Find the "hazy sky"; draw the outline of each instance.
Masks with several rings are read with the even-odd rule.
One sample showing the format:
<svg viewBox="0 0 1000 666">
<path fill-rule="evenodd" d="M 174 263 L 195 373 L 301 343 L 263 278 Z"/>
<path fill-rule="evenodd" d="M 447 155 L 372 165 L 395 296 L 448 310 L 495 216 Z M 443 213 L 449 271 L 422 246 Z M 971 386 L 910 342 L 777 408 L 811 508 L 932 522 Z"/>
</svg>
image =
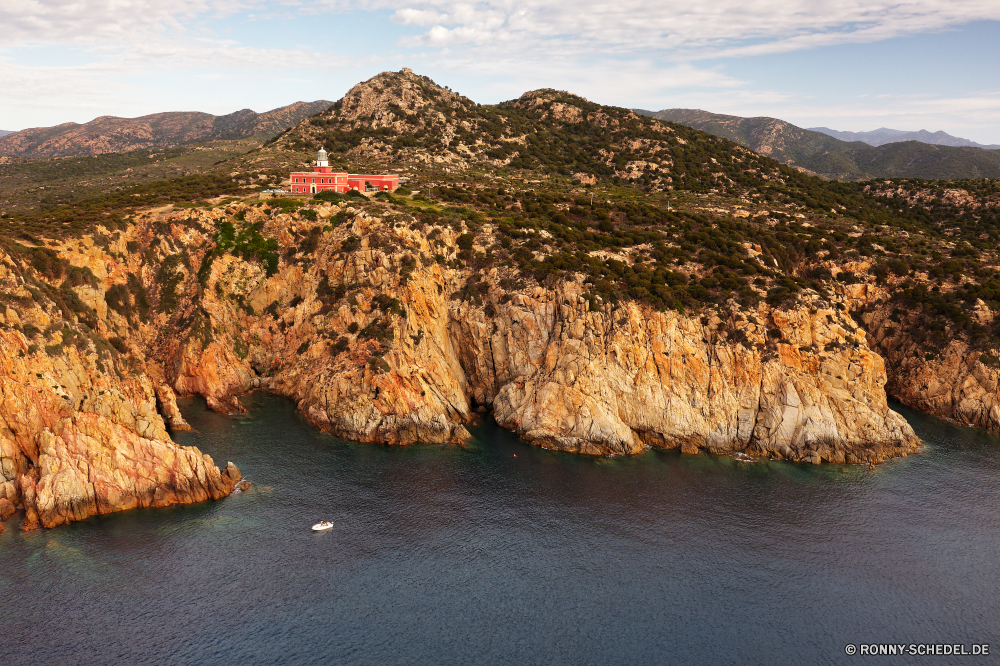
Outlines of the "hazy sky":
<svg viewBox="0 0 1000 666">
<path fill-rule="evenodd" d="M 299 100 L 337 99 L 356 83 L 379 72 L 407 66 L 481 103 L 497 102 L 543 86 L 564 89 L 605 104 L 653 109 L 691 107 L 738 115 L 769 115 L 807 127 L 823 125 L 842 130 L 868 130 L 883 126 L 907 130 L 941 130 L 985 143 L 1000 143 L 1000 0 L 701 0 L 556 0 L 552 2 L 417 0 L 151 0 L 4 0 L 0 5 L 0 130 L 88 121 L 99 115 L 133 116 L 168 110 L 197 110 L 220 114 L 247 107 L 261 112 Z"/>
</svg>

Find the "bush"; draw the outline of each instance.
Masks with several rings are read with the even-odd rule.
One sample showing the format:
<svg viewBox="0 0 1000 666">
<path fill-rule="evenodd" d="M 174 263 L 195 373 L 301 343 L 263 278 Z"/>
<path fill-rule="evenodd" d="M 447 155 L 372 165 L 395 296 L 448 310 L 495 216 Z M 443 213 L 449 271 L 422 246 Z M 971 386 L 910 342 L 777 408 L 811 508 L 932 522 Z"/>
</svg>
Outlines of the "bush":
<svg viewBox="0 0 1000 666">
<path fill-rule="evenodd" d="M 472 249 L 474 241 L 474 236 L 469 233 L 464 233 L 458 237 L 457 242 L 458 247 L 462 250 L 467 251 Z"/>
<path fill-rule="evenodd" d="M 340 336 L 336 341 L 331 347 L 331 353 L 337 355 L 346 351 L 349 347 L 349 341 L 345 336 Z"/>
<path fill-rule="evenodd" d="M 224 221 L 219 224 L 219 229 L 215 236 L 216 246 L 212 253 L 220 253 L 231 252 L 235 255 L 239 255 L 245 260 L 257 259 L 264 264 L 267 277 L 273 276 L 277 271 L 279 258 L 277 252 L 278 243 L 276 239 L 265 239 L 261 234 L 262 223 L 256 223 L 237 231 L 232 223 Z M 207 256 L 203 267 L 210 266 Z"/>
<path fill-rule="evenodd" d="M 305 205 L 305 204 L 298 200 L 287 198 L 271 199 L 269 203 L 272 209 L 277 209 L 284 213 L 291 213 Z"/>
<path fill-rule="evenodd" d="M 979 359 L 980 363 L 988 367 L 993 368 L 1000 368 L 1000 359 L 995 355 L 991 353 L 982 353 Z"/>
<path fill-rule="evenodd" d="M 105 295 L 105 301 L 109 308 L 127 318 L 131 318 L 131 308 L 128 289 L 124 285 L 116 284 L 109 288 Z"/>
<path fill-rule="evenodd" d="M 317 193 L 311 199 L 332 203 L 340 203 L 345 198 L 340 194 L 333 191 L 328 190 Z"/>
</svg>

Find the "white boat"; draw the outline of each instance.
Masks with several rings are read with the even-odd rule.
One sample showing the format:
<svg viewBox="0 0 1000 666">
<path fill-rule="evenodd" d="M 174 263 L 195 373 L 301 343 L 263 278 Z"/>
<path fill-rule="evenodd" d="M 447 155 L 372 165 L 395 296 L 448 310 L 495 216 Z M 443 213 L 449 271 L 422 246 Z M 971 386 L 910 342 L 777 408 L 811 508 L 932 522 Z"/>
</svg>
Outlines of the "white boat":
<svg viewBox="0 0 1000 666">
<path fill-rule="evenodd" d="M 312 528 L 313 531 L 322 531 L 330 529 L 333 527 L 333 523 L 328 521 L 322 521 L 313 525 Z"/>
</svg>

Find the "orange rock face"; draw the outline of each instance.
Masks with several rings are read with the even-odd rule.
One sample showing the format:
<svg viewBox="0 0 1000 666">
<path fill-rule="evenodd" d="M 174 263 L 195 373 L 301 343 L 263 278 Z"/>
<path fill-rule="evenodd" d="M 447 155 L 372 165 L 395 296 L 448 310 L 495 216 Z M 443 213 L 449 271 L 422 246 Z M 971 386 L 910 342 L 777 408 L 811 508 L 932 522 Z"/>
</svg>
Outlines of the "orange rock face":
<svg viewBox="0 0 1000 666">
<path fill-rule="evenodd" d="M 235 203 L 225 208 L 148 211 L 122 231 L 102 230 L 103 246 L 90 236 L 47 243 L 67 264 L 59 275 L 38 275 L 23 256 L 0 258 L 0 290 L 7 294 L 0 324 L 0 341 L 8 352 L 0 361 L 0 499 L 24 510 L 24 527 L 53 526 L 111 511 L 222 498 L 241 480 L 232 462 L 222 470 L 198 450 L 174 445 L 167 431 L 189 428 L 176 405 L 176 395 L 201 395 L 213 410 L 242 412 L 238 396 L 258 388 L 289 397 L 313 424 L 351 440 L 395 444 L 465 442 L 476 411 L 491 410 L 498 423 L 540 446 L 593 455 L 632 454 L 654 445 L 694 453 L 741 452 L 805 462 L 877 462 L 919 450 L 919 443 L 906 422 L 886 405 L 886 367 L 846 311 L 813 293 L 791 309 L 723 307 L 697 316 L 659 311 L 628 301 L 614 306 L 583 298 L 584 285 L 571 279 L 547 288 L 527 285 L 513 270 L 496 267 L 479 276 L 460 266 L 457 239 L 467 226 L 422 227 L 351 208 L 322 204 L 309 217 Z M 229 224 L 245 232 L 251 229 L 276 242 L 277 270 L 269 274 L 257 250 L 218 247 L 219 231 Z M 472 251 L 484 252 L 493 230 L 483 224 Z"/>
<path fill-rule="evenodd" d="M 82 336 L 80 325 L 35 291 L 39 296 L 18 300 L 1 315 L 0 343 L 6 351 L 0 359 L 0 519 L 8 519 L 11 507 L 24 510 L 23 528 L 51 527 L 96 515 L 138 507 L 155 507 L 223 498 L 234 488 L 231 473 L 219 470 L 210 458 L 192 447 L 179 447 L 169 439 L 163 419 L 157 411 L 157 397 L 149 378 L 141 373 L 124 373 L 124 359 L 105 348 Z M 16 265 L 7 257 L 0 267 L 0 283 L 5 293 L 15 295 L 33 284 L 19 276 Z"/>
<path fill-rule="evenodd" d="M 873 302 L 863 316 L 869 331 L 869 341 L 888 361 L 892 369 L 889 375 L 888 389 L 892 395 L 905 404 L 925 412 L 969 426 L 984 428 L 995 434 L 1000 433 L 1000 365 L 995 355 L 971 348 L 967 342 L 954 339 L 942 347 L 935 346 L 930 352 L 920 339 L 924 336 L 919 318 L 894 316 L 892 306 L 880 302 Z M 981 324 L 992 324 L 995 315 L 981 300 L 971 313 Z"/>
<path fill-rule="evenodd" d="M 316 237 L 316 249 L 305 261 L 292 261 L 269 278 L 258 265 L 229 256 L 215 259 L 197 303 L 213 336 L 177 335 L 157 353 L 176 391 L 204 395 L 212 408 L 230 412 L 233 396 L 257 387 L 288 396 L 319 427 L 353 440 L 395 443 L 461 441 L 476 407 L 491 408 L 499 424 L 544 447 L 597 455 L 636 453 L 650 446 L 719 453 L 737 451 L 798 461 L 877 462 L 919 450 L 919 443 L 906 422 L 886 406 L 884 366 L 850 316 L 817 297 L 794 310 L 738 309 L 708 319 L 661 312 L 633 303 L 593 308 L 581 296 L 584 286 L 571 281 L 550 289 L 509 290 L 499 285 L 504 276 L 495 270 L 480 287 L 478 303 L 455 298 L 469 273 L 422 259 L 434 252 L 454 253 L 457 230 L 438 230 L 434 249 L 424 232 L 359 214 L 347 225 L 331 230 L 324 220 L 339 209 L 325 207 L 315 222 L 248 209 L 242 214 L 291 247 L 302 237 Z M 191 246 L 199 228 L 191 224 L 173 233 Z M 207 232 L 224 214 L 213 211 L 197 222 Z M 347 252 L 342 248 L 352 237 L 362 241 Z M 331 285 L 341 286 L 338 298 L 329 298 Z"/>
</svg>

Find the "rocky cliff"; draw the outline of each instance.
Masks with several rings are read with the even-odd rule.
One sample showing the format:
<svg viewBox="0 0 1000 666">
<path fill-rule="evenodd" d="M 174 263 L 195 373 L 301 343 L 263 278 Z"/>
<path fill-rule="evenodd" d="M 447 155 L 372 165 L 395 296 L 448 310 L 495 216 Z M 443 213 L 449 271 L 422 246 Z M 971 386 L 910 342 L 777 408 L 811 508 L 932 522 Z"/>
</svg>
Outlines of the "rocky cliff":
<svg viewBox="0 0 1000 666">
<path fill-rule="evenodd" d="M 944 330 L 944 344 L 928 337 L 934 333 L 926 329 L 927 323 L 920 310 L 903 313 L 891 300 L 885 289 L 855 289 L 854 305 L 860 312 L 859 319 L 868 331 L 867 337 L 871 345 L 885 358 L 891 369 L 886 390 L 899 401 L 918 410 L 968 426 L 982 428 L 1000 435 L 1000 362 L 996 355 Z M 996 314 L 980 300 L 971 315 L 980 326 L 993 327 Z"/>
<path fill-rule="evenodd" d="M 237 395 L 259 387 L 291 398 L 314 424 L 348 439 L 394 443 L 460 441 L 468 437 L 464 425 L 478 408 L 492 410 L 497 422 L 540 446 L 596 455 L 636 453 L 649 446 L 718 453 L 737 451 L 798 461 L 876 462 L 918 450 L 918 442 L 905 421 L 886 406 L 882 359 L 865 345 L 864 334 L 843 310 L 815 295 L 794 309 L 733 307 L 709 317 L 663 312 L 630 301 L 614 305 L 587 298 L 581 280 L 518 289 L 516 271 L 497 266 L 479 274 L 455 264 L 458 238 L 470 229 L 420 224 L 343 205 L 318 207 L 315 221 L 263 207 L 148 215 L 118 241 L 150 237 L 154 227 L 170 231 L 146 252 L 163 252 L 155 261 L 170 263 L 171 247 L 185 247 L 168 300 L 178 299 L 173 312 L 154 315 L 144 343 L 173 391 L 202 395 L 215 410 L 238 411 Z M 264 263 L 227 254 L 215 256 L 219 228 L 235 222 L 277 239 L 284 262 L 269 276 Z M 493 229 L 485 225 L 476 240 L 488 252 Z M 163 303 L 162 287 L 150 282 L 149 289 Z"/>
<path fill-rule="evenodd" d="M 5 217 L 1 332 L 16 351 L 6 362 L 1 517 L 23 506 L 27 525 L 52 525 L 104 511 L 223 496 L 240 477 L 234 464 L 220 470 L 199 452 L 175 447 L 165 431 L 188 428 L 174 396 L 201 395 L 213 410 L 240 412 L 240 394 L 258 389 L 289 397 L 314 425 L 348 439 L 392 444 L 465 442 L 468 422 L 484 414 L 539 446 L 591 455 L 631 454 L 653 447 L 809 462 L 874 463 L 920 450 L 907 422 L 887 407 L 886 392 L 925 411 L 996 430 L 1000 341 L 1000 259 L 996 255 L 998 186 L 990 182 L 943 188 L 913 182 L 854 185 L 815 180 L 727 141 L 553 90 L 538 90 L 497 106 L 481 106 L 407 70 L 380 74 L 242 161 L 245 174 L 267 183 L 266 163 L 296 164 L 323 144 L 341 165 L 401 172 L 409 183 L 395 194 L 321 193 L 314 199 L 244 200 L 209 196 L 209 184 L 170 181 L 169 197 L 129 192 L 72 209 Z M 154 202 L 187 201 L 151 210 Z"/>
<path fill-rule="evenodd" d="M 76 294 L 93 297 L 104 289 L 108 275 L 70 287 L 73 277 L 64 280 L 62 289 L 49 285 L 24 259 L 22 252 L 37 251 L 36 257 L 53 256 L 18 244 L 17 251 L 0 254 L 0 335 L 5 352 L 0 361 L 0 515 L 5 520 L 15 508 L 24 509 L 24 529 L 55 526 L 94 515 L 138 507 L 160 507 L 228 496 L 241 474 L 232 462 L 221 472 L 210 457 L 191 447 L 179 447 L 171 441 L 156 404 L 175 405 L 170 387 L 154 387 L 139 358 L 122 355 L 106 341 L 104 324 Z M 66 257 L 79 260 L 86 255 L 64 249 Z"/>
</svg>

